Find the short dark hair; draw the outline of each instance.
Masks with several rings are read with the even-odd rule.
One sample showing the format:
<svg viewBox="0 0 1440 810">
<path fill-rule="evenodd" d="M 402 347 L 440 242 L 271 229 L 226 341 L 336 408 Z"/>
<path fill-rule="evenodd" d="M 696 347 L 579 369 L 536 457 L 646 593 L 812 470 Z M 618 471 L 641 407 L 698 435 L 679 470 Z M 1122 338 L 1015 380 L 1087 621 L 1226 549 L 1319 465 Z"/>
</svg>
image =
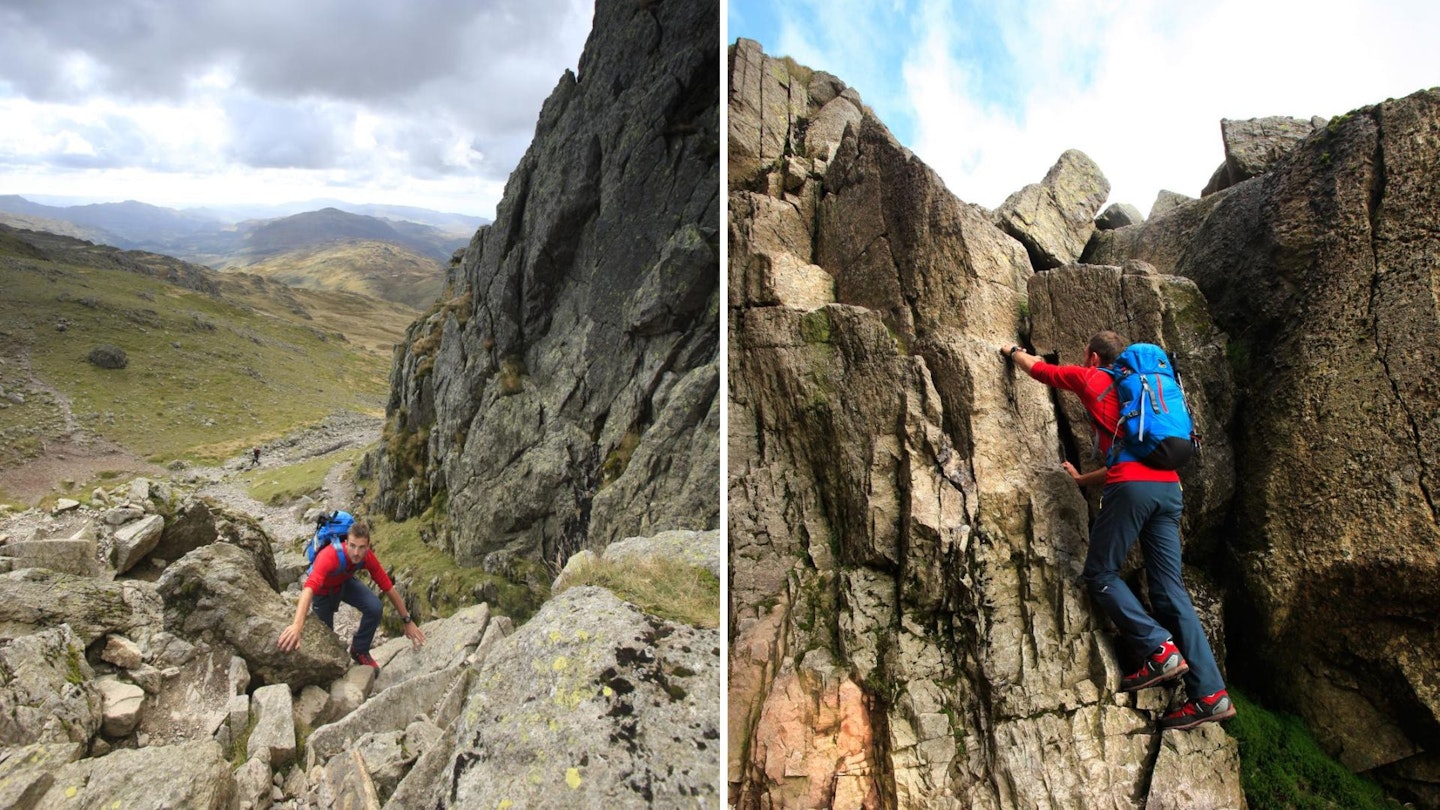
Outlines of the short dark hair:
<svg viewBox="0 0 1440 810">
<path fill-rule="evenodd" d="M 1093 335 L 1088 344 L 1088 352 L 1097 354 L 1104 365 L 1111 365 L 1127 346 L 1126 340 L 1113 331 L 1103 330 Z"/>
<path fill-rule="evenodd" d="M 356 520 L 351 526 L 348 532 L 348 536 L 359 538 L 370 539 L 370 528 L 368 524 L 363 521 Z"/>
</svg>

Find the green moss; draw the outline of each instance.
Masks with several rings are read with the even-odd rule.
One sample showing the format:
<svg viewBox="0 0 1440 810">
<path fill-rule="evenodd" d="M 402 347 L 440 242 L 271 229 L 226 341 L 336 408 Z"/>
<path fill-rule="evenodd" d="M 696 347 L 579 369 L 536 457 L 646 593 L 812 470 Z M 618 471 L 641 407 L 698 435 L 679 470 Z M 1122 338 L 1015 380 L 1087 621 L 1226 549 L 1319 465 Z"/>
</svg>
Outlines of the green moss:
<svg viewBox="0 0 1440 810">
<path fill-rule="evenodd" d="M 66 651 L 66 679 L 68 683 L 74 684 L 78 685 L 84 683 L 86 679 L 80 667 L 80 652 L 75 646 L 67 646 Z"/>
<path fill-rule="evenodd" d="M 806 343 L 815 344 L 828 344 L 831 340 L 833 327 L 828 313 L 823 307 L 809 312 L 802 316 L 800 323 L 800 333 L 802 338 Z"/>
<path fill-rule="evenodd" d="M 245 728 L 237 733 L 232 728 L 232 737 L 230 755 L 230 763 L 233 770 L 243 766 L 248 759 L 248 742 L 255 727 L 255 719 L 252 715 Z"/>
<path fill-rule="evenodd" d="M 601 468 L 601 486 L 611 483 L 622 475 L 640 441 L 640 432 L 633 427 L 622 438 L 619 444 L 608 455 Z"/>
<path fill-rule="evenodd" d="M 1251 810 L 1298 808 L 1362 810 L 1394 810 L 1403 806 L 1387 797 L 1379 786 L 1351 772 L 1323 752 L 1301 720 L 1291 715 L 1272 712 L 1255 703 L 1233 688 L 1230 693 L 1236 704 L 1237 716 L 1226 724 L 1226 730 L 1239 741 L 1242 785 Z"/>
<path fill-rule="evenodd" d="M 392 579 L 399 583 L 407 605 L 417 621 L 446 616 L 461 608 L 485 601 L 499 614 L 509 616 L 518 624 L 529 618 L 548 595 L 547 579 L 524 565 L 515 566 L 512 579 L 487 573 L 480 568 L 460 565 L 446 552 L 425 543 L 422 533 L 432 534 L 444 526 L 444 513 L 433 506 L 419 518 L 397 523 L 380 518 L 371 524 L 376 556 L 384 563 Z M 386 610 L 382 625 L 388 634 L 401 635 L 404 631 L 393 611 Z"/>
</svg>

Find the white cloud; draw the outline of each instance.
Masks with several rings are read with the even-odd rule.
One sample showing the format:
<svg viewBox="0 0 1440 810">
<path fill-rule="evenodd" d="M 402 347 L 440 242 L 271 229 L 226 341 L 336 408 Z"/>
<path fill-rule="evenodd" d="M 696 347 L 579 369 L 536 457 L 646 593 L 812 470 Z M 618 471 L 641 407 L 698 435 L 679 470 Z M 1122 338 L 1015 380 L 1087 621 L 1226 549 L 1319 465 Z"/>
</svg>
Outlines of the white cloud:
<svg viewBox="0 0 1440 810">
<path fill-rule="evenodd" d="M 1350 0 L 1302 11 L 1280 0 L 1229 0 L 1217 6 L 1184 8 L 1155 0 L 1119 5 L 1111 0 L 1067 1 L 1014 6 L 999 19 L 1012 76 L 1021 93 L 1014 107 L 1002 110 L 981 102 L 985 89 L 974 86 L 974 68 L 952 34 L 961 23 L 950 18 L 904 56 L 908 98 L 915 121 L 914 151 L 936 169 L 958 197 L 992 207 L 1027 183 L 1038 181 L 1063 150 L 1077 147 L 1095 160 L 1112 184 L 1111 201 L 1126 201 L 1147 212 L 1160 188 L 1197 196 L 1223 158 L 1219 121 L 1272 115 L 1331 116 L 1433 85 L 1440 74 L 1440 57 L 1426 37 L 1440 28 L 1440 6 L 1415 2 L 1364 4 Z"/>
</svg>

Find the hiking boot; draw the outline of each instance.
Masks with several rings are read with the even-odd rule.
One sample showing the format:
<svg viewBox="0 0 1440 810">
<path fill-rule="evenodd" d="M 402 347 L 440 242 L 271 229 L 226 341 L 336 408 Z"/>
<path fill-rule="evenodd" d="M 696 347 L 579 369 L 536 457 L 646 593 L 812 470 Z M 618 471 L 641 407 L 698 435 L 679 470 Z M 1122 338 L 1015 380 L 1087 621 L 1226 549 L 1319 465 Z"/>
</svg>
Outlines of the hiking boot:
<svg viewBox="0 0 1440 810">
<path fill-rule="evenodd" d="M 1144 665 L 1137 671 L 1123 677 L 1120 692 L 1130 692 L 1145 688 L 1180 677 L 1189 671 L 1188 665 L 1172 640 L 1167 640 L 1146 658 Z"/>
<path fill-rule="evenodd" d="M 1232 701 L 1224 689 L 1210 695 L 1196 699 L 1188 700 L 1178 708 L 1163 715 L 1158 722 L 1159 730 L 1187 730 L 1208 722 L 1222 721 L 1235 716 L 1236 712 Z"/>
<path fill-rule="evenodd" d="M 375 660 L 368 652 L 357 653 L 351 652 L 351 659 L 357 664 L 374 668 L 379 671 L 379 665 Z"/>
</svg>

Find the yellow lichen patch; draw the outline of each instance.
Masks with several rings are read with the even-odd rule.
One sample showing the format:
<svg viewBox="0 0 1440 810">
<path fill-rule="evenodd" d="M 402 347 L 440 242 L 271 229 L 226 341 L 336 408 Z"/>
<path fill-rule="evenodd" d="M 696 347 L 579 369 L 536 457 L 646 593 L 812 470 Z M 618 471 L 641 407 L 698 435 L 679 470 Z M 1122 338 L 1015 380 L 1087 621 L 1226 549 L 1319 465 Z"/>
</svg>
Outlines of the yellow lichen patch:
<svg viewBox="0 0 1440 810">
<path fill-rule="evenodd" d="M 78 786 L 71 786 L 66 789 L 65 794 L 67 798 L 72 798 L 77 795 L 78 791 Z"/>
<path fill-rule="evenodd" d="M 577 768 L 573 767 L 567 769 L 565 779 L 571 789 L 578 789 L 582 781 Z"/>
<path fill-rule="evenodd" d="M 496 810 L 507 810 L 515 805 L 511 800 L 507 799 L 502 799 L 497 805 Z"/>
<path fill-rule="evenodd" d="M 567 658 L 564 656 L 558 656 L 553 662 L 551 667 L 552 671 L 562 671 L 566 669 L 569 663 Z"/>
<path fill-rule="evenodd" d="M 590 640 L 590 635 L 587 631 L 583 630 L 579 630 L 576 635 L 577 639 L 582 642 L 586 642 Z"/>
<path fill-rule="evenodd" d="M 559 643 L 563 638 L 561 633 L 556 630 L 551 630 L 548 635 L 549 640 L 553 643 Z"/>
<path fill-rule="evenodd" d="M 604 697 L 608 698 L 613 696 L 614 692 L 612 688 L 608 686 L 604 686 L 602 689 L 602 693 Z"/>
</svg>

